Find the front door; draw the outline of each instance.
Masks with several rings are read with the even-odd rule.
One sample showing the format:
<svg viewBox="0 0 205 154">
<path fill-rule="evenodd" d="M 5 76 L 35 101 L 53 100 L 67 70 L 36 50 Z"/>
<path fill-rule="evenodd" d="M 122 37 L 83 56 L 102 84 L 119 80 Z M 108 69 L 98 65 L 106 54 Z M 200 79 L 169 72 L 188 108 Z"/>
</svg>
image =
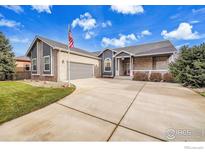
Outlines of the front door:
<svg viewBox="0 0 205 154">
<path fill-rule="evenodd" d="M 130 63 L 125 63 L 125 75 L 128 76 L 130 75 Z"/>
</svg>

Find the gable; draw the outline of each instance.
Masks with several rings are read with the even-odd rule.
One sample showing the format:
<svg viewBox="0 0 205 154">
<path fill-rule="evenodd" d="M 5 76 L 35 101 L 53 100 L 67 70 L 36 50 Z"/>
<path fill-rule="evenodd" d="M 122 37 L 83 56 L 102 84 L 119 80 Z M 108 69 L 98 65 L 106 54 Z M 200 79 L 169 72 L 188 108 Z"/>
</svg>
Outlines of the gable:
<svg viewBox="0 0 205 154">
<path fill-rule="evenodd" d="M 115 56 L 118 57 L 129 57 L 130 55 L 130 54 L 123 52 L 120 53 Z"/>
<path fill-rule="evenodd" d="M 50 46 L 43 42 L 43 56 L 50 55 L 50 51 L 51 47 Z"/>
<path fill-rule="evenodd" d="M 111 49 L 106 49 L 102 51 L 98 54 L 98 57 L 101 57 L 104 52 L 110 52 L 115 53 L 117 52 Z"/>
<path fill-rule="evenodd" d="M 105 58 L 106 57 L 110 57 L 111 59 L 112 55 L 112 51 L 108 49 L 106 50 L 105 50 L 103 54 Z"/>
<path fill-rule="evenodd" d="M 36 48 L 37 50 L 37 42 L 41 41 L 39 42 L 43 42 L 43 48 L 45 46 L 44 50 L 46 48 L 47 49 L 53 46 L 51 46 L 51 45 L 46 42 L 42 40 L 37 37 L 35 37 L 31 44 L 26 53 L 26 56 L 29 56 L 27 57 L 31 56 L 31 51 L 33 55 L 33 49 L 35 49 Z"/>
<path fill-rule="evenodd" d="M 37 58 L 37 43 L 35 42 L 32 47 L 29 53 L 31 53 L 31 58 Z"/>
</svg>

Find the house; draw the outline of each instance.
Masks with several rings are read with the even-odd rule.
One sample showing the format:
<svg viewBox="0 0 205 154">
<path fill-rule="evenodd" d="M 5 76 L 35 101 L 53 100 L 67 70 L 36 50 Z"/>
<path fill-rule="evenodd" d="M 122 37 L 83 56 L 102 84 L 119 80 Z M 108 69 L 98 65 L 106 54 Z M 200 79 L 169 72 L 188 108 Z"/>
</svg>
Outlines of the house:
<svg viewBox="0 0 205 154">
<path fill-rule="evenodd" d="M 69 50 L 67 45 L 62 43 L 45 38 L 40 36 L 36 36 L 25 55 L 31 58 L 31 78 L 35 80 L 65 81 L 69 81 L 68 80 L 70 76 L 70 80 L 84 78 L 103 77 L 129 76 L 132 78 L 133 74 L 138 71 L 148 71 L 150 72 L 155 71 L 164 73 L 168 71 L 168 63 L 173 60 L 173 55 L 177 50 L 172 44 L 171 42 L 167 40 L 139 45 L 120 48 L 110 49 L 106 49 L 100 52 L 94 53 L 86 51 L 82 49 L 76 48 L 72 48 Z"/>
<path fill-rule="evenodd" d="M 147 72 L 148 71 L 150 73 L 154 71 L 163 73 L 168 72 L 168 64 L 172 61 L 174 60 L 174 55 L 177 51 L 177 50 L 169 40 L 166 40 L 162 41 L 138 45 L 112 49 L 105 49 L 97 56 L 101 58 L 102 68 L 101 67 L 103 77 L 127 76 L 128 76 L 132 77 L 135 72 L 139 71 L 143 71 Z"/>
<path fill-rule="evenodd" d="M 23 56 L 18 56 L 20 57 L 15 57 L 16 63 L 16 72 L 23 72 L 30 71 L 31 63 L 31 61 L 29 57 Z"/>
<path fill-rule="evenodd" d="M 101 75 L 100 68 L 101 60 L 96 54 L 77 48 L 73 48 L 69 50 L 67 45 L 62 43 L 45 38 L 37 35 L 31 44 L 26 54 L 26 56 L 30 57 L 31 59 L 31 79 L 36 80 L 59 81 L 68 81 L 69 75 L 71 80 L 74 79 L 85 78 L 100 77 Z"/>
</svg>

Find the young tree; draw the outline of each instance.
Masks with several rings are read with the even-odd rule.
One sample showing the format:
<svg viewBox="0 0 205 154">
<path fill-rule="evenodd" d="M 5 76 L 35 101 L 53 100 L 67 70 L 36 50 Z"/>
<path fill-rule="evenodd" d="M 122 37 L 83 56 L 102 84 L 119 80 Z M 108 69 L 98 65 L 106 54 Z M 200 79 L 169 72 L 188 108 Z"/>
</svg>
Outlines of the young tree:
<svg viewBox="0 0 205 154">
<path fill-rule="evenodd" d="M 176 63 L 171 63 L 169 67 L 170 71 L 174 77 L 176 81 L 180 82 L 181 83 L 185 86 L 198 87 L 205 87 L 205 43 L 203 43 L 203 44 L 189 48 L 188 46 L 183 46 L 181 49 L 180 47 L 179 56 L 175 62 Z"/>
<path fill-rule="evenodd" d="M 14 56 L 15 58 L 15 56 L 13 52 L 12 51 L 12 47 L 9 42 L 9 41 L 1 31 L 0 34 L 0 74 L 4 75 L 6 80 L 7 78 L 8 80 L 9 76 L 11 76 L 15 71 L 15 66 L 16 68 L 15 61 Z"/>
</svg>

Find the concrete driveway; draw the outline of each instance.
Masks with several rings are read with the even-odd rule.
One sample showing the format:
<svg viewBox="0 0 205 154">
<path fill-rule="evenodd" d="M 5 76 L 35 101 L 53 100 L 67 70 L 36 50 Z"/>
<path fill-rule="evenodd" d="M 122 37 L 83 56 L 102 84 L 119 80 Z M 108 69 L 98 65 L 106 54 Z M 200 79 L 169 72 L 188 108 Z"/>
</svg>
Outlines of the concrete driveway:
<svg viewBox="0 0 205 154">
<path fill-rule="evenodd" d="M 57 102 L 44 108 L 21 117 L 3 124 L 0 127 L 0 141 L 37 141 L 41 140 L 60 141 L 205 141 L 205 98 L 188 89 L 177 84 L 144 82 L 139 82 L 126 80 L 104 79 L 82 79 L 73 81 L 73 83 L 77 86 L 77 90 L 72 94 Z"/>
</svg>

